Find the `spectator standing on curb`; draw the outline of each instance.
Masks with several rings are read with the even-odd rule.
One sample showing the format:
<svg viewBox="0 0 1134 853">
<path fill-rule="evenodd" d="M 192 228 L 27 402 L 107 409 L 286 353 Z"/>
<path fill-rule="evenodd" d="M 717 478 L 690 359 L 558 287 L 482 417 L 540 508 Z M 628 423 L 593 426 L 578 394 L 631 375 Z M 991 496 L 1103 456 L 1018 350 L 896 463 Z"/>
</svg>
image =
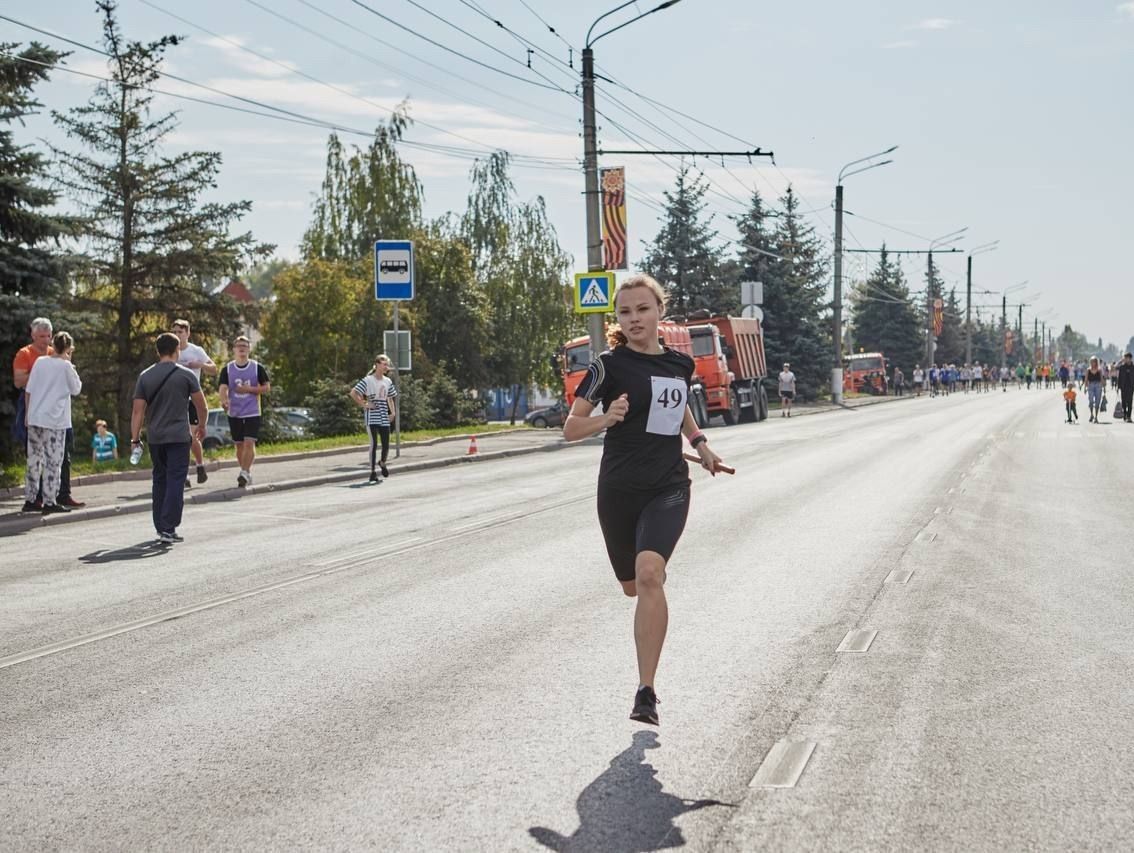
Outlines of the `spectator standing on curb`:
<svg viewBox="0 0 1134 853">
<path fill-rule="evenodd" d="M 251 468 L 254 461 L 262 412 L 261 398 L 270 393 L 271 387 L 268 372 L 262 365 L 250 358 L 251 342 L 246 336 L 241 335 L 234 340 L 232 349 L 234 358 L 222 368 L 219 377 L 220 402 L 228 414 L 231 435 L 236 447 L 236 452 L 240 470 L 237 480 L 238 486 L 242 488 L 252 484 Z"/>
<path fill-rule="evenodd" d="M 904 374 L 900 368 L 896 366 L 893 373 L 893 377 L 894 391 L 896 396 L 903 396 L 905 382 L 905 378 Z"/>
<path fill-rule="evenodd" d="M 779 392 L 782 406 L 781 417 L 791 417 L 791 410 L 796 391 L 796 378 L 794 373 L 790 369 L 790 363 L 783 363 L 783 369 L 778 378 L 779 384 Z"/>
<path fill-rule="evenodd" d="M 181 524 L 184 502 L 184 481 L 188 471 L 190 442 L 187 401 L 192 400 L 198 415 L 197 438 L 203 438 L 207 416 L 205 400 L 199 381 L 191 371 L 177 363 L 180 341 L 173 333 L 163 333 L 155 340 L 159 361 L 140 374 L 135 386 L 131 425 L 131 446 L 141 448 L 141 429 L 145 421 L 152 465 L 152 517 L 161 545 L 171 545 L 184 539 L 176 530 Z"/>
<path fill-rule="evenodd" d="M 96 464 L 102 462 L 113 461 L 119 459 L 118 445 L 116 435 L 108 430 L 106 420 L 98 419 L 95 424 L 96 431 L 92 439 L 92 462 Z"/>
<path fill-rule="evenodd" d="M 216 376 L 219 369 L 202 347 L 189 342 L 190 330 L 189 320 L 177 319 L 172 325 L 173 332 L 178 338 L 180 343 L 178 359 L 178 364 L 191 370 L 200 383 L 202 373 L 209 376 Z M 198 484 L 203 484 L 208 480 L 203 461 L 203 450 L 201 442 L 193 431 L 191 441 L 191 451 L 196 464 L 196 479 Z M 190 403 L 188 410 L 189 423 L 191 427 L 198 426 L 196 407 Z M 185 485 L 190 486 L 188 478 Z"/>
<path fill-rule="evenodd" d="M 376 460 L 377 442 L 381 439 L 381 456 L 377 463 L 383 477 L 390 476 L 386 464 L 389 448 L 390 425 L 397 412 L 392 398 L 397 396 L 396 386 L 387 375 L 390 369 L 390 359 L 386 354 L 377 355 L 373 370 L 357 382 L 350 392 L 351 398 L 364 409 L 364 419 L 370 440 L 369 460 L 370 464 L 370 482 L 381 482 L 376 471 Z"/>
<path fill-rule="evenodd" d="M 52 341 L 52 323 L 47 317 L 34 318 L 30 325 L 31 343 L 17 351 L 13 361 L 13 383 L 15 388 L 23 392 L 34 364 L 38 359 L 53 354 Z M 86 504 L 72 498 L 70 480 L 71 445 L 73 440 L 73 430 L 68 428 L 64 446 L 64 454 L 56 503 L 71 508 L 79 508 Z M 26 413 L 26 396 L 22 392 L 18 398 L 14 425 L 18 431 L 16 439 L 27 448 Z M 42 488 L 33 499 L 37 510 L 42 507 Z"/>
<path fill-rule="evenodd" d="M 926 379 L 924 371 L 921 369 L 919 364 L 916 364 L 912 374 L 913 378 L 914 389 L 917 397 L 920 397 L 923 392 Z"/>
<path fill-rule="evenodd" d="M 43 515 L 70 511 L 71 507 L 57 500 L 60 490 L 62 468 L 66 452 L 68 433 L 72 428 L 71 413 L 71 397 L 80 394 L 82 383 L 71 361 L 74 345 L 71 335 L 63 331 L 54 334 L 51 355 L 35 360 L 24 387 L 28 441 L 24 512 L 36 511 L 35 501 L 38 489 L 42 494 L 42 511 Z"/>
<path fill-rule="evenodd" d="M 1132 423 L 1132 405 L 1134 405 L 1134 354 L 1127 352 L 1117 370 L 1117 383 L 1123 409 L 1123 418 L 1126 423 Z"/>
</svg>

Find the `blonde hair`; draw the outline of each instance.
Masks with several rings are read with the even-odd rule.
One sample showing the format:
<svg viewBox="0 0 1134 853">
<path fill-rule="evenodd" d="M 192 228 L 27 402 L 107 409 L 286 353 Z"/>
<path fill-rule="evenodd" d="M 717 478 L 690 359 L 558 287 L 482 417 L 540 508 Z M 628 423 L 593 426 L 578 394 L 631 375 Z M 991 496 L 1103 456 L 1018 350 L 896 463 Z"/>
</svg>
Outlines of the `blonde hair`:
<svg viewBox="0 0 1134 853">
<path fill-rule="evenodd" d="M 376 373 L 376 368 L 378 363 L 383 363 L 389 365 L 392 363 L 390 358 L 387 354 L 383 353 L 375 356 L 374 365 L 368 375 L 372 375 Z"/>
<path fill-rule="evenodd" d="M 622 281 L 617 288 L 612 302 L 616 310 L 618 297 L 623 291 L 640 288 L 647 288 L 651 290 L 657 302 L 659 310 L 659 315 L 665 315 L 666 297 L 663 287 L 652 277 L 647 274 L 636 274 Z M 607 339 L 608 345 L 611 349 L 626 345 L 628 340 L 618 324 L 614 324 L 607 330 Z"/>
</svg>

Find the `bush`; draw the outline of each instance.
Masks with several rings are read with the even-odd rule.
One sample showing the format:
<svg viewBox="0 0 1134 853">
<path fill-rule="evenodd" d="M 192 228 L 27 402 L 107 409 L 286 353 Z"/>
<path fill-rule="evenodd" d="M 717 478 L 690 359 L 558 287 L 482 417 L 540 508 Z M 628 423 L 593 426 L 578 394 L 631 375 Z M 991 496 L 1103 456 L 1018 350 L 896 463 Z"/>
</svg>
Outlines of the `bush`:
<svg viewBox="0 0 1134 853">
<path fill-rule="evenodd" d="M 261 421 L 258 439 L 259 443 L 266 444 L 280 443 L 289 437 L 284 428 L 286 420 L 283 414 L 270 407 L 265 407 Z"/>
<path fill-rule="evenodd" d="M 350 387 L 332 379 L 319 379 L 312 383 L 311 391 L 302 404 L 310 410 L 313 423 L 312 430 L 315 437 L 325 437 L 354 434 L 361 430 L 361 420 L 358 414 L 358 408 L 349 395 Z"/>
<path fill-rule="evenodd" d="M 436 426 L 436 413 L 429 393 L 424 383 L 420 380 L 406 376 L 399 378 L 397 386 L 398 392 L 396 403 L 401 416 L 401 428 L 406 431 L 432 428 Z"/>
</svg>

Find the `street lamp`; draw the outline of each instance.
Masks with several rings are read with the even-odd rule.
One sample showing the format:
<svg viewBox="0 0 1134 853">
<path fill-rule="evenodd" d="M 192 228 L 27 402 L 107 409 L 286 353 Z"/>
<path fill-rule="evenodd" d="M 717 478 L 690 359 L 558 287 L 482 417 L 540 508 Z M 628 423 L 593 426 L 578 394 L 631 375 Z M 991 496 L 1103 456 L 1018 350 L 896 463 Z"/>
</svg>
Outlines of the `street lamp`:
<svg viewBox="0 0 1134 853">
<path fill-rule="evenodd" d="M 1002 320 L 1001 329 L 1000 356 L 1001 368 L 1006 367 L 1006 346 L 1007 342 L 1006 335 L 1007 328 L 1006 321 L 1007 294 L 1023 289 L 1029 282 L 1029 280 L 1025 280 L 1002 291 Z"/>
<path fill-rule="evenodd" d="M 969 226 L 965 226 L 961 228 L 943 235 L 930 241 L 929 249 L 927 257 L 927 273 L 926 296 L 927 325 L 925 361 L 927 371 L 932 366 L 934 357 L 934 311 L 931 273 L 932 269 L 932 253 L 936 247 L 952 244 L 963 238 Z"/>
<path fill-rule="evenodd" d="M 972 259 L 974 255 L 996 250 L 998 247 L 999 239 L 977 247 L 969 252 L 967 262 L 966 311 L 966 352 L 965 363 L 971 366 L 972 360 L 971 300 L 972 294 Z"/>
<path fill-rule="evenodd" d="M 637 0 L 630 0 L 619 5 L 595 19 L 588 30 L 582 55 L 582 83 L 585 195 L 587 254 L 588 271 L 598 271 L 603 269 L 597 151 L 596 116 L 594 86 L 594 64 L 593 45 L 606 36 L 652 14 L 675 5 L 680 0 L 666 0 L 655 7 L 603 32 L 592 38 L 592 33 L 600 21 L 634 4 Z M 591 346 L 592 359 L 604 349 L 604 314 L 594 313 L 588 315 L 587 323 Z"/>
<path fill-rule="evenodd" d="M 831 372 L 831 387 L 832 399 L 836 404 L 841 403 L 843 394 L 842 277 L 843 185 L 843 179 L 868 170 L 892 163 L 891 159 L 879 162 L 868 162 L 891 153 L 899 147 L 894 145 L 884 151 L 847 163 L 838 174 L 835 201 L 833 332 L 835 362 Z M 847 170 L 864 163 L 868 164 L 852 170 Z"/>
</svg>

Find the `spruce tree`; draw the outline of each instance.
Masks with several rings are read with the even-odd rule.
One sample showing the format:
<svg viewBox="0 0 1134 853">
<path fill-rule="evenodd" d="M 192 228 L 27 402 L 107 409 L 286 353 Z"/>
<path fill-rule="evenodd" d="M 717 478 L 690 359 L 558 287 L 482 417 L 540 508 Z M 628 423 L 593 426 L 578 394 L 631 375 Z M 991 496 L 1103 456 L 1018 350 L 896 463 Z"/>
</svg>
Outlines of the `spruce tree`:
<svg viewBox="0 0 1134 853">
<path fill-rule="evenodd" d="M 880 351 L 885 355 L 890 365 L 900 367 L 909 377 L 912 369 L 923 360 L 923 338 L 920 326 L 920 315 L 913 303 L 900 265 L 893 262 L 884 244 L 879 262 L 865 282 L 851 292 L 853 337 L 858 347 L 870 351 Z"/>
<path fill-rule="evenodd" d="M 821 243 L 810 226 L 803 221 L 798 198 L 790 187 L 780 201 L 780 213 L 772 238 L 772 249 L 782 260 L 770 259 L 764 279 L 764 340 L 769 373 L 774 377 L 784 362 L 790 362 L 797 379 L 797 388 L 801 398 L 814 399 L 829 388 L 830 369 L 832 365 L 830 323 L 826 293 L 827 269 Z"/>
<path fill-rule="evenodd" d="M 65 274 L 64 261 L 57 242 L 70 231 L 74 223 L 46 212 L 56 201 L 56 194 L 44 184 L 46 180 L 44 156 L 30 147 L 17 144 L 10 126 L 35 113 L 40 106 L 31 93 L 35 85 L 48 79 L 49 71 L 64 55 L 34 42 L 16 54 L 19 44 L 0 42 L 0 315 L 4 317 L 0 330 L 0 459 L 10 462 L 15 449 L 10 442 L 10 427 L 16 398 L 10 366 L 17 350 L 28 342 L 27 333 L 30 320 L 39 315 L 53 316 Z"/>
<path fill-rule="evenodd" d="M 215 188 L 222 157 L 216 152 L 188 152 L 169 157 L 161 156 L 162 145 L 178 124 L 177 113 L 153 114 L 151 86 L 158 80 L 166 51 L 180 43 L 179 36 L 166 36 L 151 42 L 128 41 L 119 29 L 113 0 L 99 0 L 104 50 L 108 53 L 109 83 L 100 83 L 87 104 L 53 116 L 67 136 L 81 145 L 78 152 L 52 147 L 61 168 L 59 180 L 84 219 L 83 238 L 87 250 L 78 272 L 74 303 L 90 315 L 90 327 L 83 330 L 83 377 L 96 409 L 107 415 L 116 412 L 119 433 L 128 425 L 137 372 L 155 359 L 151 340 L 177 316 L 191 317 L 196 337 L 229 339 L 238 329 L 238 307 L 230 299 L 214 295 L 208 285 L 269 253 L 272 247 L 255 243 L 250 233 L 232 235 L 229 230 L 251 207 L 250 202 L 204 203 L 202 196 Z"/>
<path fill-rule="evenodd" d="M 937 363 L 944 363 L 961 364 L 964 360 L 966 352 L 963 322 L 963 310 L 959 304 L 955 289 L 951 289 L 945 299 L 943 325 L 943 330 L 937 341 Z"/>
<path fill-rule="evenodd" d="M 702 176 L 692 176 L 689 168 L 683 166 L 678 172 L 674 189 L 665 192 L 666 206 L 663 225 L 645 255 L 641 268 L 656 279 L 667 292 L 669 312 L 683 316 L 701 308 L 720 314 L 735 313 L 739 308 L 739 293 L 735 279 L 735 268 L 726 268 L 722 261 L 722 251 L 715 243 L 718 233 L 712 226 L 713 216 L 705 213 L 708 184 Z"/>
</svg>

